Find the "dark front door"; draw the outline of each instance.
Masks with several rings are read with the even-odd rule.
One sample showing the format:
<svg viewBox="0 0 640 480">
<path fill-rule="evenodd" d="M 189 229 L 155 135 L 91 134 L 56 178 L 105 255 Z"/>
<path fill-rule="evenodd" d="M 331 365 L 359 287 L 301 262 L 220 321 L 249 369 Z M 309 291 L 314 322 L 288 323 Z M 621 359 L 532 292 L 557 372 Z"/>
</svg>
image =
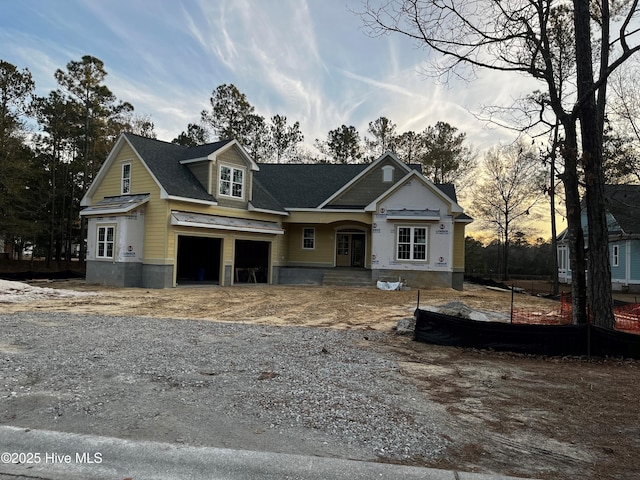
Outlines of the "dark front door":
<svg viewBox="0 0 640 480">
<path fill-rule="evenodd" d="M 359 267 L 361 268 L 365 266 L 365 252 L 366 248 L 365 243 L 365 234 L 357 233 L 338 233 L 336 240 L 336 267 Z"/>
<path fill-rule="evenodd" d="M 350 266 L 362 268 L 365 266 L 364 258 L 365 260 L 365 235 L 361 234 L 353 234 L 352 237 L 352 265 Z"/>
</svg>

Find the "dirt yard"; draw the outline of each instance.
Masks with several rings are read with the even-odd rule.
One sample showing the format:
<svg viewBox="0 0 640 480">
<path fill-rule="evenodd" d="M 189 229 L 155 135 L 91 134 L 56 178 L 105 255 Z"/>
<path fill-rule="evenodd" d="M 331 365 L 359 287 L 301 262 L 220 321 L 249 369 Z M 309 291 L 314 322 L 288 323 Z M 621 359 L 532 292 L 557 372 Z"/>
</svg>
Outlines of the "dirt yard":
<svg viewBox="0 0 640 480">
<path fill-rule="evenodd" d="M 640 478 L 640 381 L 640 362 L 627 360 L 570 358 L 546 358 L 434 346 L 413 342 L 410 337 L 389 334 L 383 344 L 400 366 L 402 371 L 429 399 L 442 405 L 454 420 L 452 437 L 446 454 L 425 466 L 549 479 L 621 479 Z M 94 293 L 90 296 L 42 296 L 23 301 L 5 301 L 0 294 L 0 310 L 4 313 L 39 311 L 192 319 L 272 325 L 302 326 L 390 332 L 399 319 L 410 317 L 417 304 L 418 291 L 388 292 L 367 288 L 266 286 L 206 287 L 185 287 L 163 290 L 104 288 L 85 284 L 81 281 L 35 282 L 37 286 Z M 441 305 L 455 300 L 484 311 L 509 312 L 511 294 L 470 285 L 462 292 L 447 289 L 421 290 L 420 306 Z M 515 306 L 548 307 L 553 301 L 524 295 L 515 295 Z M 426 465 L 420 458 L 410 463 Z"/>
</svg>

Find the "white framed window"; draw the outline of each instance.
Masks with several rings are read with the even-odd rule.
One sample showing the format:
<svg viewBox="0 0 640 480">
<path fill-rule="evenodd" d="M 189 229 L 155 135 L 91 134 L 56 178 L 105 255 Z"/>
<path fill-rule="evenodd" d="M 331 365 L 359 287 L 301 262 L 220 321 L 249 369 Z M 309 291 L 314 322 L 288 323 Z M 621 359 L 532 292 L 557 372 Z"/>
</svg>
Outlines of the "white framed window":
<svg viewBox="0 0 640 480">
<path fill-rule="evenodd" d="M 612 248 L 612 266 L 617 267 L 619 266 L 619 245 L 613 245 Z"/>
<path fill-rule="evenodd" d="M 220 167 L 219 190 L 219 195 L 240 199 L 242 199 L 244 195 L 244 170 L 239 168 L 231 167 L 222 165 Z"/>
<path fill-rule="evenodd" d="M 97 235 L 97 239 L 96 258 L 107 259 L 114 259 L 114 248 L 115 230 L 115 226 L 98 226 Z"/>
<path fill-rule="evenodd" d="M 131 193 L 131 163 L 122 164 L 121 189 L 122 195 Z"/>
<path fill-rule="evenodd" d="M 399 226 L 397 229 L 397 251 L 396 260 L 423 261 L 427 261 L 427 228 L 414 226 Z"/>
<path fill-rule="evenodd" d="M 303 228 L 302 247 L 304 249 L 315 249 L 315 228 Z"/>
</svg>

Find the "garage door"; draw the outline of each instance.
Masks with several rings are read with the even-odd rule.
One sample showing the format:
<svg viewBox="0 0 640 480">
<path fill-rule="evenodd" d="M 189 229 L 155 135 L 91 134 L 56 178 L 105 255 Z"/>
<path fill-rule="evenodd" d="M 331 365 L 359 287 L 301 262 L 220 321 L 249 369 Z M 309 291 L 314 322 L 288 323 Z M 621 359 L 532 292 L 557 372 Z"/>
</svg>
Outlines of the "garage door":
<svg viewBox="0 0 640 480">
<path fill-rule="evenodd" d="M 270 242 L 242 240 L 235 240 L 234 279 L 235 283 L 268 283 L 269 279 Z"/>
<path fill-rule="evenodd" d="M 222 240 L 218 238 L 214 238 L 190 236 L 185 236 L 179 235 L 178 240 L 177 265 L 177 283 L 182 284 L 196 282 L 220 283 L 221 260 L 222 250 Z"/>
</svg>

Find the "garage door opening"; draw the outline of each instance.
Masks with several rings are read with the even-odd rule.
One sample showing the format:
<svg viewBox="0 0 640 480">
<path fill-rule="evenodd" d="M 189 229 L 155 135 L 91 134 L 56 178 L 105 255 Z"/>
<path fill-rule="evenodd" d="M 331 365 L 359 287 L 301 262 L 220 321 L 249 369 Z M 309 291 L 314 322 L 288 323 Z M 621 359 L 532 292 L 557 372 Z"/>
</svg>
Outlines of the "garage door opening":
<svg viewBox="0 0 640 480">
<path fill-rule="evenodd" d="M 188 236 L 178 236 L 177 269 L 177 282 L 178 284 L 207 282 L 205 283 L 220 284 L 220 278 L 222 247 L 222 239 L 212 238 Z"/>
<path fill-rule="evenodd" d="M 235 269 L 234 276 L 235 283 L 268 283 L 270 250 L 270 242 L 242 240 L 235 240 L 235 252 L 234 265 Z"/>
</svg>

